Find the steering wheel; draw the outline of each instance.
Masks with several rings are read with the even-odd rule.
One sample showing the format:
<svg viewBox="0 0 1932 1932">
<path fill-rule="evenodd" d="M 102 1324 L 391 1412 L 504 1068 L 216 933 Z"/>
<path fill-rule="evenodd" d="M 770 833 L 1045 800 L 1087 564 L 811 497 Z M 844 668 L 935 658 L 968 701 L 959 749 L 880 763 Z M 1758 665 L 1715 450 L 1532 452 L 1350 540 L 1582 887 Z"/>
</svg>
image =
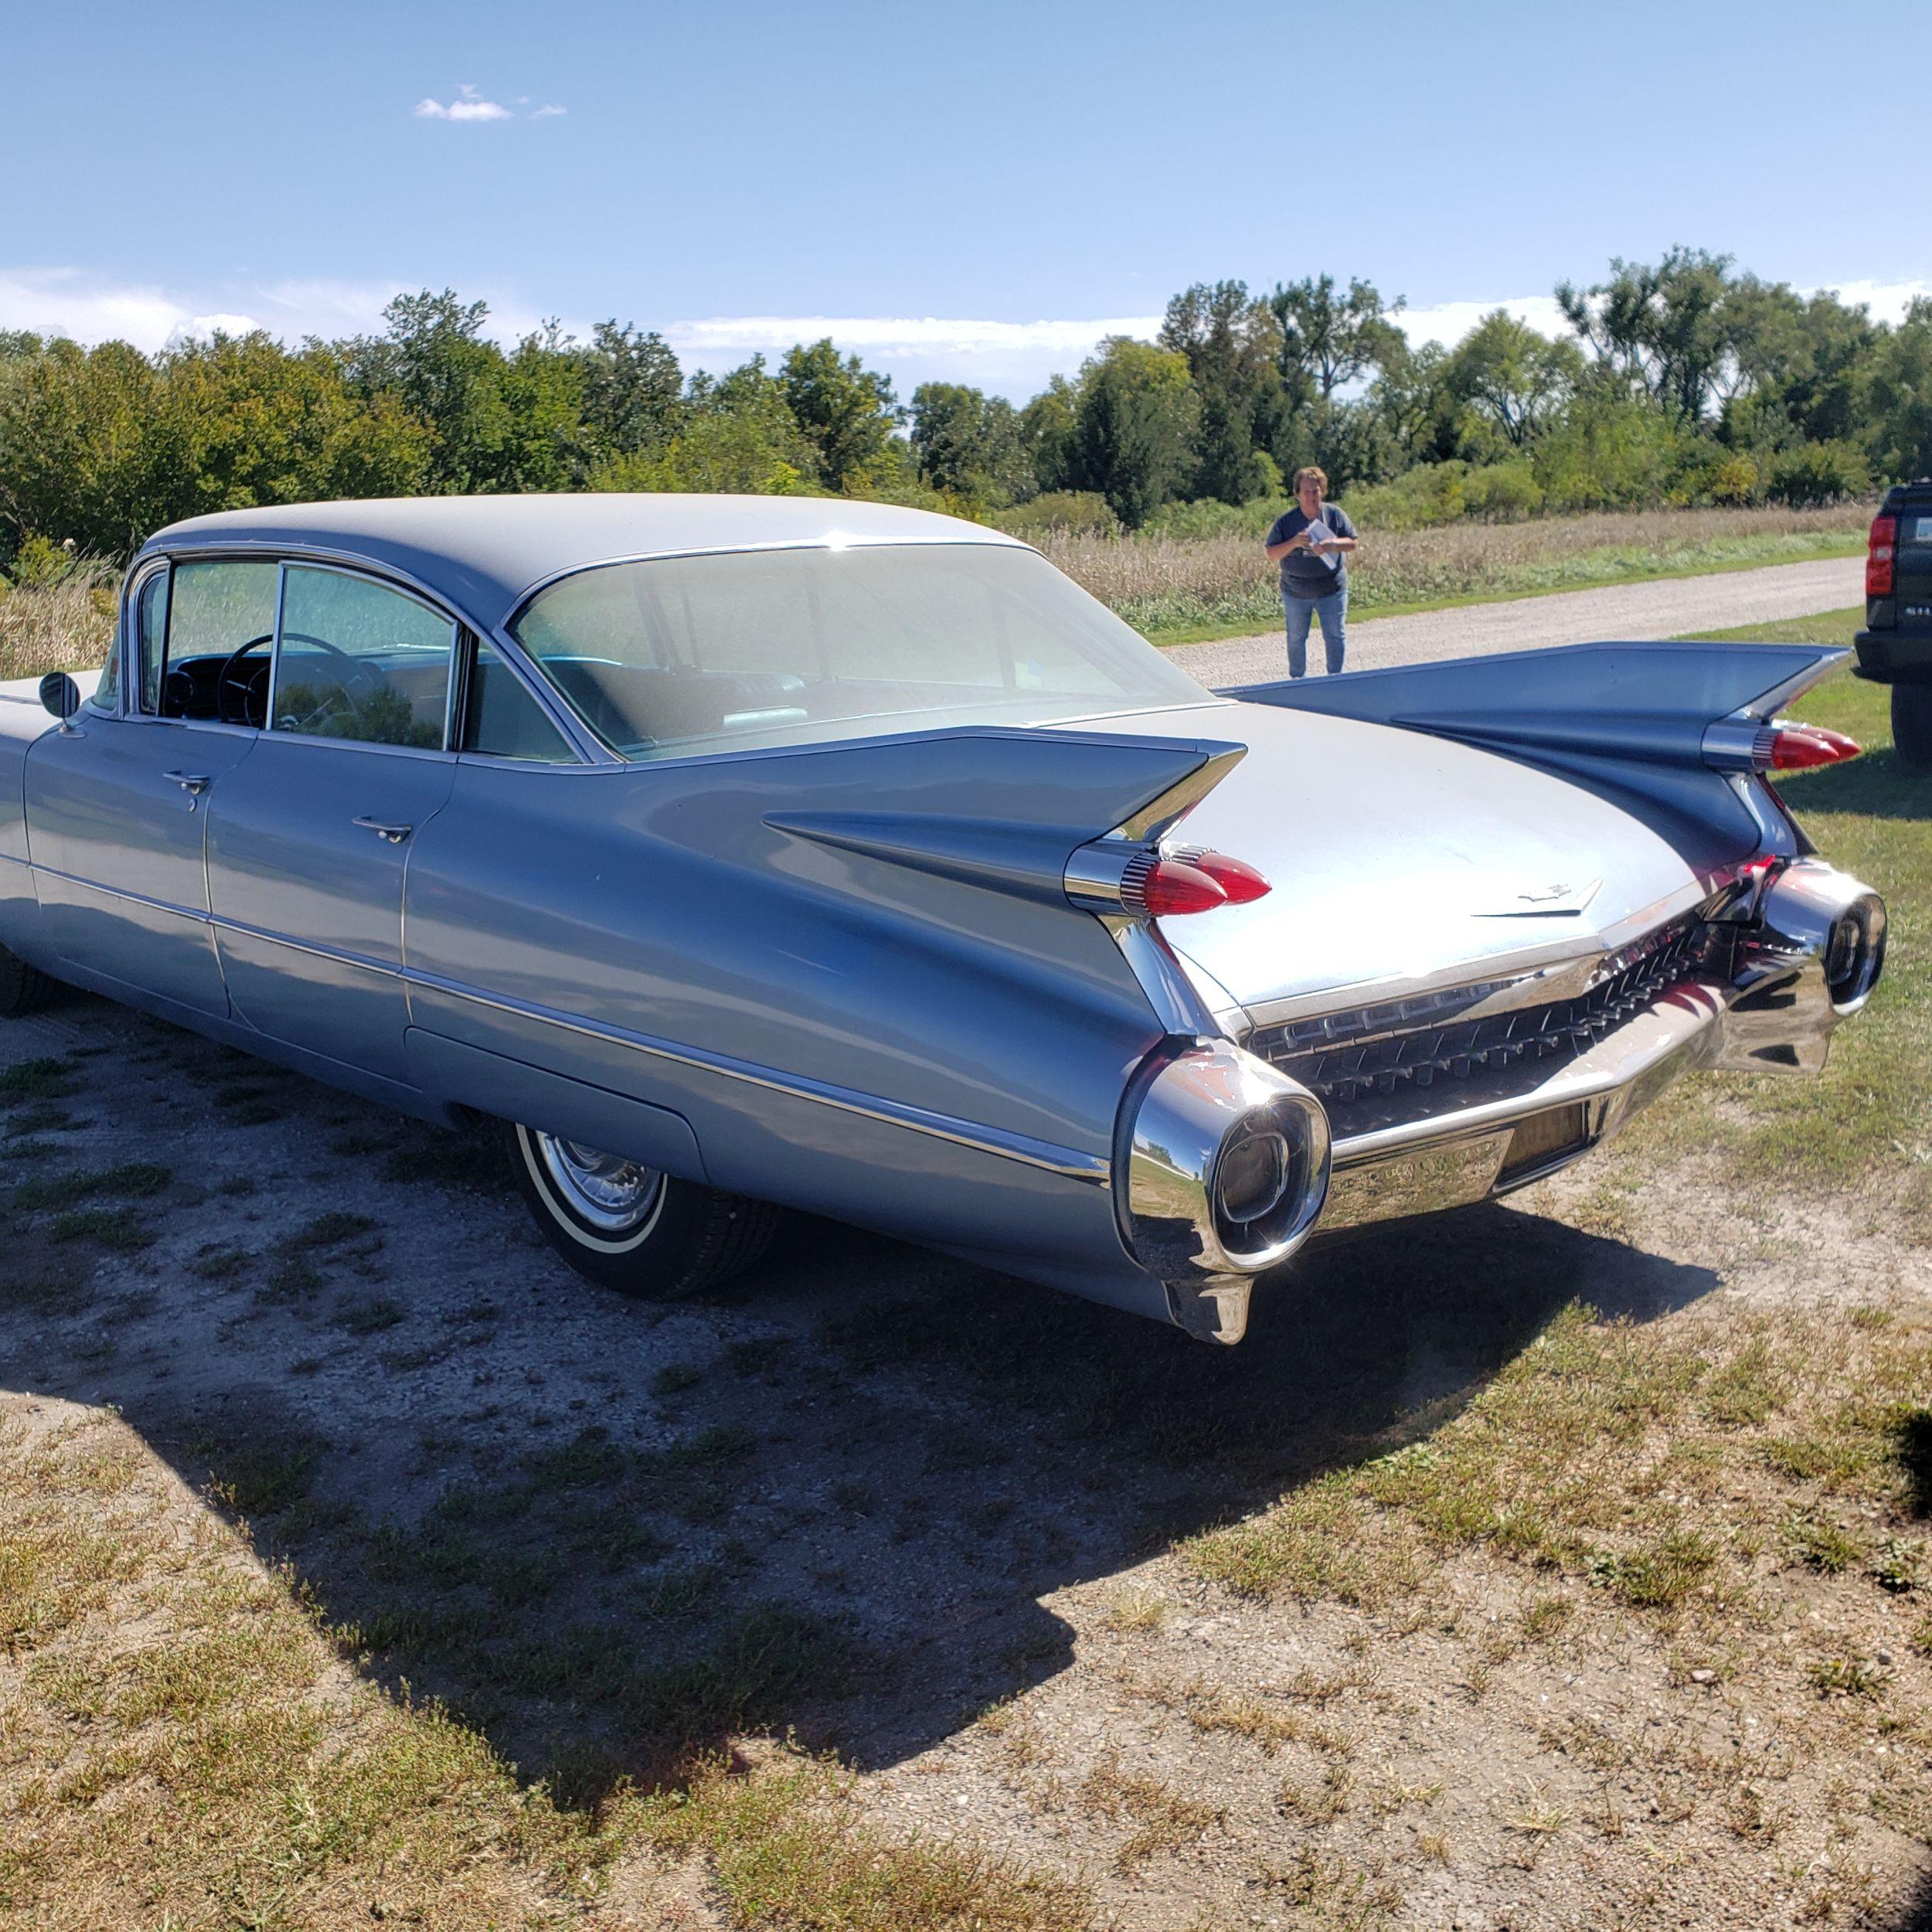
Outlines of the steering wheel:
<svg viewBox="0 0 1932 1932">
<path fill-rule="evenodd" d="M 252 652 L 274 641 L 274 633 L 253 637 L 236 648 L 226 660 L 217 678 L 215 692 L 216 716 L 220 723 L 266 727 L 264 665 L 254 667 L 246 676 L 236 675 L 245 658 Z M 315 646 L 342 666 L 338 683 L 312 709 L 294 723 L 296 730 L 308 729 L 341 708 L 352 714 L 360 710 L 353 692 L 358 680 L 362 681 L 365 696 L 382 689 L 383 678 L 369 665 L 353 658 L 326 639 L 311 634 L 284 632 L 284 641 Z M 260 717 L 249 715 L 259 708 Z"/>
</svg>

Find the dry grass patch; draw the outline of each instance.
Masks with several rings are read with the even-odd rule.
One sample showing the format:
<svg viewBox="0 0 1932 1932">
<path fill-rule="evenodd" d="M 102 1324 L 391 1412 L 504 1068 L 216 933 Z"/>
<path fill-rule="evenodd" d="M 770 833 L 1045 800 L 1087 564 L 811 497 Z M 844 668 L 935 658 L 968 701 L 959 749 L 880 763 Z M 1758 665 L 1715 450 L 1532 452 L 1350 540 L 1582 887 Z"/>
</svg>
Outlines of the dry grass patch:
<svg viewBox="0 0 1932 1932">
<path fill-rule="evenodd" d="M 1587 1582 L 1624 1608 L 1664 1615 L 1725 1616 L 1741 1607 L 1767 1563 L 1797 1562 L 1825 1576 L 1863 1570 L 1886 1589 L 1908 1593 L 1921 1574 L 1918 1540 L 1906 1532 L 1924 1505 L 1922 1441 L 1932 1384 L 1932 1317 L 1915 1308 L 1884 1326 L 1851 1327 L 1823 1311 L 1791 1315 L 1777 1321 L 1702 1311 L 1650 1324 L 1607 1319 L 1573 1305 L 1436 1433 L 1370 1462 L 1318 1479 L 1252 1519 L 1197 1539 L 1185 1553 L 1197 1571 L 1240 1591 L 1376 1606 L 1419 1585 L 1454 1552 L 1472 1549 Z M 1547 1638 L 1569 1621 L 1565 1598 L 1554 1596 L 1525 1613 L 1524 1634 Z M 1844 1528 L 1830 1505 L 1879 1512 L 1870 1540 Z M 1814 1440 L 1835 1445 L 1828 1456 L 1794 1456 L 1791 1444 Z"/>
<path fill-rule="evenodd" d="M 115 618 L 120 573 L 107 564 L 82 561 L 53 583 L 15 586 L 0 577 L 0 679 L 24 679 L 55 670 L 97 670 L 104 661 Z"/>
<path fill-rule="evenodd" d="M 15 1680 L 0 1737 L 0 1915 L 17 1923 L 117 1932 L 133 1925 L 345 1927 L 384 1920 L 457 1930 L 576 1921 L 623 1865 L 628 1896 L 646 1896 L 693 1859 L 743 1928 L 838 1928 L 840 1932 L 1094 1932 L 1087 1895 L 967 1846 L 894 1839 L 857 1821 L 850 1785 L 831 1767 L 767 1747 L 742 1760 L 705 1759 L 654 1794 L 598 1773 L 573 1794 L 566 1778 L 526 1786 L 480 1733 L 435 1703 L 386 1694 L 342 1662 L 342 1639 L 308 1607 L 293 1575 L 262 1570 L 240 1536 L 185 1494 L 112 1414 L 17 1401 L 0 1434 L 0 1642 Z M 245 1472 L 230 1443 L 209 1452 L 230 1472 L 226 1502 L 290 1507 L 307 1488 L 300 1447 Z M 1120 1801 L 1133 1809 L 1144 1856 L 1209 1822 L 1123 1785 Z M 712 1694 L 700 1658 L 680 1683 L 658 1680 L 662 1719 Z M 594 1695 L 595 1659 L 577 1651 L 556 1661 L 573 1686 Z M 568 1484 L 560 1467 L 536 1479 Z M 761 1657 L 773 1638 L 747 1638 Z"/>
<path fill-rule="evenodd" d="M 1111 1753 L 1084 1777 L 1078 1790 L 1078 1801 L 1091 1814 L 1129 1822 L 1134 1828 L 1114 1853 L 1117 1868 L 1128 1872 L 1156 1855 L 1176 1853 L 1198 1844 L 1225 1820 L 1225 1808 L 1183 1797 L 1158 1778 L 1121 1772 L 1117 1755 Z"/>
</svg>

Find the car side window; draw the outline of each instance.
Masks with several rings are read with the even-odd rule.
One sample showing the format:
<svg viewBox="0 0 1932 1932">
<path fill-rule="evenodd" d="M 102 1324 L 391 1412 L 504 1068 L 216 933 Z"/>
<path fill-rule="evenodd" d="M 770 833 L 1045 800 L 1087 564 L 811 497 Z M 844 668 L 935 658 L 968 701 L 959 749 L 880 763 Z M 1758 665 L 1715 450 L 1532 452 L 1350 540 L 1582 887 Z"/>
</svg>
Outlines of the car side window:
<svg viewBox="0 0 1932 1932">
<path fill-rule="evenodd" d="M 427 749 L 444 746 L 454 631 L 451 621 L 410 596 L 371 580 L 338 571 L 291 564 L 287 567 L 271 702 L 273 730 L 290 734 Z"/>
<path fill-rule="evenodd" d="M 165 664 L 170 571 L 165 566 L 148 577 L 137 593 L 134 624 L 138 682 L 138 707 L 142 712 L 152 715 L 158 708 Z"/>
<path fill-rule="evenodd" d="M 279 567 L 273 560 L 215 560 L 177 563 L 144 594 L 141 619 L 142 707 L 167 717 L 243 721 L 233 706 L 221 709 L 219 687 L 225 668 L 243 645 L 254 647 L 230 675 L 230 682 L 245 681 L 265 671 L 275 628 Z"/>
<path fill-rule="evenodd" d="M 103 668 L 89 701 L 95 709 L 111 714 L 119 711 L 121 632 L 117 626 L 106 653 Z"/>
<path fill-rule="evenodd" d="M 466 688 L 460 747 L 464 750 L 503 757 L 543 762 L 576 762 L 576 755 L 556 727 L 498 651 L 487 642 L 478 642 Z"/>
</svg>

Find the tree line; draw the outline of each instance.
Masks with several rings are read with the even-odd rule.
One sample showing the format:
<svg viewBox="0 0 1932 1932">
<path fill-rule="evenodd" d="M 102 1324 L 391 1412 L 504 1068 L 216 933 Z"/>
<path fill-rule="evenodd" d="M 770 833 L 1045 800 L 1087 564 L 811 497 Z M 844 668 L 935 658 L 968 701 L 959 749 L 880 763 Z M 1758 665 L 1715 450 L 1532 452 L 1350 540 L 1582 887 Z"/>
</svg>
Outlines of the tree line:
<svg viewBox="0 0 1932 1932">
<path fill-rule="evenodd" d="M 962 383 L 925 383 L 902 406 L 889 379 L 823 339 L 719 375 L 685 372 L 660 335 L 607 321 L 581 341 L 551 325 L 505 349 L 485 334 L 488 308 L 447 291 L 397 297 L 376 334 L 287 348 L 264 332 L 177 342 L 150 356 L 131 347 L 0 332 L 0 566 L 62 549 L 119 556 L 165 522 L 220 509 L 332 497 L 590 488 L 843 494 L 932 505 L 1006 521 L 1186 528 L 1189 509 L 1278 502 L 1294 468 L 1319 463 L 1340 495 L 1394 524 L 1650 504 L 1829 502 L 1932 468 L 1932 302 L 1919 301 L 1896 328 L 1825 292 L 1808 297 L 1738 270 L 1730 258 L 1679 248 L 1653 265 L 1614 260 L 1602 282 L 1555 291 L 1570 334 L 1551 340 L 1499 309 L 1451 345 L 1410 344 L 1392 302 L 1366 281 L 1315 275 L 1255 294 L 1239 281 L 1198 284 L 1172 298 L 1154 342 L 1116 337 L 1022 406 Z"/>
</svg>

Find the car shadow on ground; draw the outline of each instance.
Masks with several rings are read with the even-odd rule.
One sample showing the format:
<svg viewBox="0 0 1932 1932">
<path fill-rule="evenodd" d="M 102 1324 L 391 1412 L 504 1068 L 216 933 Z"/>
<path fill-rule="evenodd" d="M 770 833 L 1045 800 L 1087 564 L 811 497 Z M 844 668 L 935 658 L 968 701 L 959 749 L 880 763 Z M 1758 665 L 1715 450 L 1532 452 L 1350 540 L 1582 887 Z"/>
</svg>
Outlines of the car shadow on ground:
<svg viewBox="0 0 1932 1932">
<path fill-rule="evenodd" d="M 471 1147 L 162 1027 L 114 1019 L 106 1036 L 133 1045 L 69 1062 L 68 1128 L 40 1121 L 47 1172 L 141 1160 L 168 1177 L 133 1211 L 151 1244 L 122 1250 L 54 1243 L 46 1216 L 12 1207 L 13 1296 L 0 1298 L 0 1372 L 12 1389 L 108 1403 L 301 1586 L 348 1659 L 391 1689 L 440 1698 L 566 1803 L 593 1802 L 619 1777 L 658 1780 L 745 1733 L 789 1731 L 868 1769 L 901 1761 L 1070 1664 L 1072 1630 L 1042 1601 L 1066 1586 L 1105 1582 L 1183 1538 L 1440 1427 L 1572 1301 L 1644 1321 L 1706 1294 L 1716 1277 L 1518 1209 L 1493 1206 L 1318 1247 L 1258 1293 L 1247 1340 L 1233 1350 L 860 1233 L 800 1218 L 761 1270 L 711 1304 L 651 1308 L 585 1286 L 534 1240 L 505 1177 Z M 87 1253 L 91 1270 L 60 1297 L 35 1270 Z"/>
</svg>

